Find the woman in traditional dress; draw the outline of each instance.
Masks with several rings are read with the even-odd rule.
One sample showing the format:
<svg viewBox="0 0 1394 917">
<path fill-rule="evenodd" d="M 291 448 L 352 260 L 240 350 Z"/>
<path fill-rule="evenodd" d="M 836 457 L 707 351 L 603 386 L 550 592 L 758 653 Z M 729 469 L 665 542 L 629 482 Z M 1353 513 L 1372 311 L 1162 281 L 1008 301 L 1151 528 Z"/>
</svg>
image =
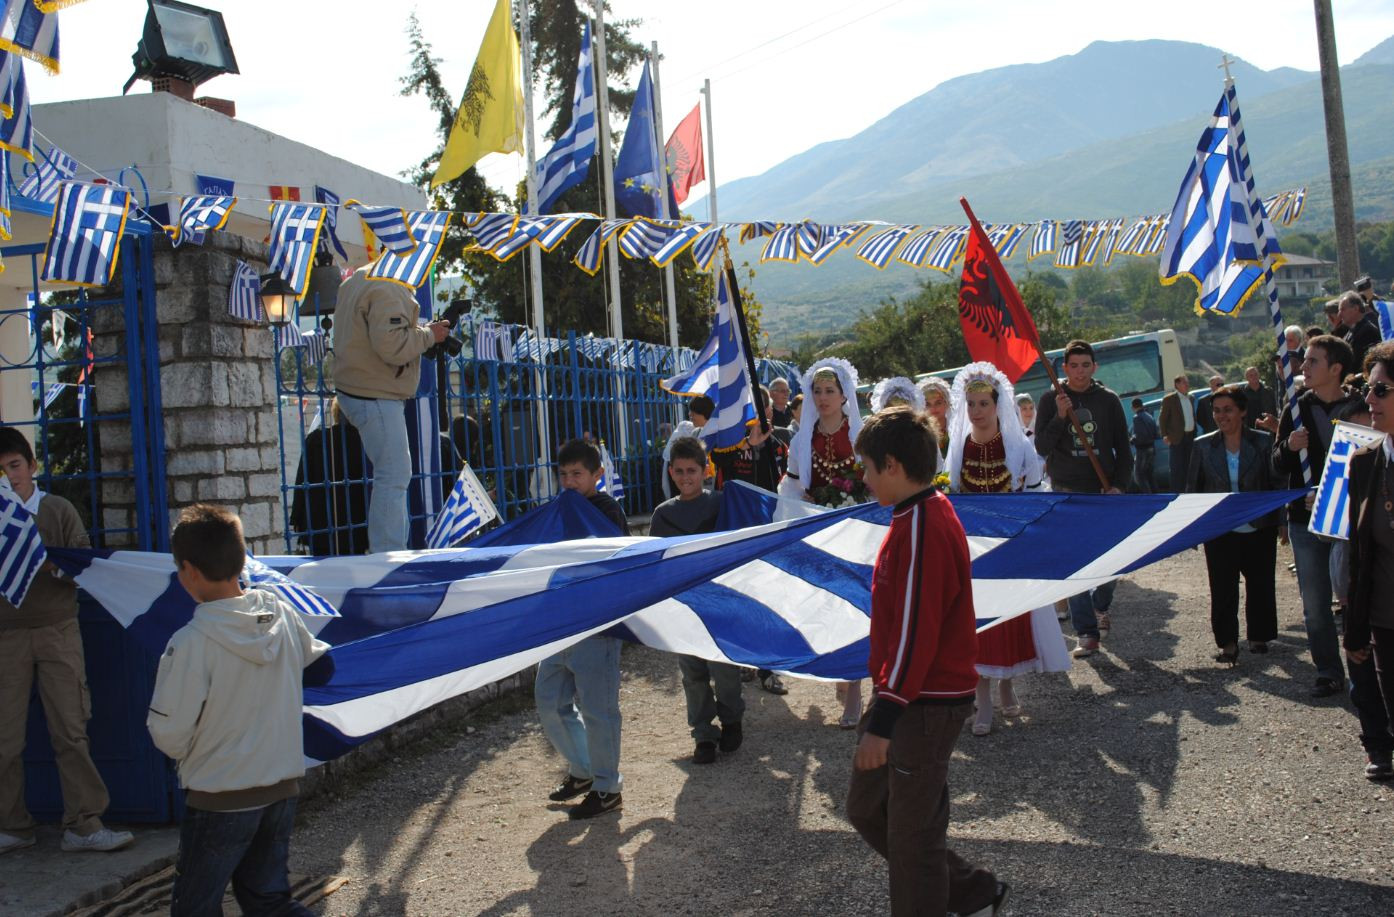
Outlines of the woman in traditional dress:
<svg viewBox="0 0 1394 917">
<path fill-rule="evenodd" d="M 947 467 L 952 491 L 963 493 L 1005 493 L 1038 490 L 1042 487 L 1041 469 L 1032 444 L 1022 427 L 1011 382 L 989 362 L 969 364 L 956 375 L 951 392 L 951 421 Z M 1030 671 L 1068 671 L 1070 660 L 1058 622 L 1051 608 L 1038 608 L 979 633 L 977 711 L 972 730 L 978 736 L 990 734 L 993 715 L 992 679 L 999 679 L 997 698 L 1004 717 L 1020 716 L 1021 706 L 1014 691 L 1013 678 Z"/>
<path fill-rule="evenodd" d="M 855 400 L 857 377 L 855 368 L 843 359 L 825 358 L 816 362 L 801 379 L 800 391 L 806 393 L 799 417 L 799 427 L 790 445 L 787 471 L 779 486 L 779 495 L 814 502 L 814 492 L 838 481 L 860 481 L 861 471 L 852 447 L 861 429 L 861 419 Z M 837 697 L 844 707 L 838 724 L 845 729 L 855 728 L 862 712 L 861 681 L 837 683 Z"/>
<path fill-rule="evenodd" d="M 949 385 L 945 380 L 937 377 L 929 377 L 919 384 L 924 399 L 925 411 L 932 420 L 939 443 L 941 463 L 946 453 L 949 441 L 949 431 L 951 420 L 951 393 Z"/>
<path fill-rule="evenodd" d="M 924 412 L 926 407 L 924 393 L 909 379 L 901 375 L 881 380 L 873 388 L 870 398 L 872 413 L 878 413 L 886 408 L 898 405 L 905 405 L 917 412 Z"/>
</svg>

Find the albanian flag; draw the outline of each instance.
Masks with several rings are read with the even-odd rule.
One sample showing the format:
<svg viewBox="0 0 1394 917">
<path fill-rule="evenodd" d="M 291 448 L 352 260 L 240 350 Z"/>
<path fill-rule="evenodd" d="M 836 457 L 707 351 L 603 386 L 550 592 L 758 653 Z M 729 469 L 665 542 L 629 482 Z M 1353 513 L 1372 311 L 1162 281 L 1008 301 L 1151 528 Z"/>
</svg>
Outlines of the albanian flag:
<svg viewBox="0 0 1394 917">
<path fill-rule="evenodd" d="M 996 251 L 964 198 L 961 202 L 972 224 L 965 249 L 959 299 L 960 320 L 967 347 L 973 361 L 991 361 L 1013 384 L 1038 360 L 1040 349 L 1038 333 L 1033 321 Z"/>
<path fill-rule="evenodd" d="M 669 183 L 676 203 L 681 204 L 685 202 L 691 186 L 705 180 L 705 166 L 702 142 L 700 103 L 681 121 L 666 143 L 665 150 L 669 172 Z"/>
</svg>

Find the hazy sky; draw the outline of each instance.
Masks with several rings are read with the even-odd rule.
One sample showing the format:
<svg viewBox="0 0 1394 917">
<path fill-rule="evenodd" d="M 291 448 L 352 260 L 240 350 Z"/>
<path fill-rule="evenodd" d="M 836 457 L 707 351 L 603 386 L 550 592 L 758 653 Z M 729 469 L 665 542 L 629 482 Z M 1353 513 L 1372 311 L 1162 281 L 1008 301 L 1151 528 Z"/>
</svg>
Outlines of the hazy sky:
<svg viewBox="0 0 1394 917">
<path fill-rule="evenodd" d="M 1313 5 L 1309 0 L 1176 0 L 1140 4 L 1115 0 L 998 0 L 992 4 L 958 0 L 722 0 L 698 3 L 614 0 L 609 18 L 644 20 L 631 31 L 638 40 L 660 44 L 663 121 L 668 132 L 696 104 L 703 78 L 712 78 L 718 181 L 757 174 L 818 143 L 850 136 L 948 78 L 1008 64 L 1038 62 L 1077 52 L 1092 41 L 1163 38 L 1211 44 L 1267 70 L 1282 66 L 1317 69 Z M 239 118 L 390 175 L 407 168 L 433 148 L 435 123 L 423 100 L 397 94 L 410 57 L 403 27 L 414 8 L 436 52 L 448 90 L 459 97 L 494 0 L 387 0 L 377 3 L 324 0 L 210 0 L 224 14 L 242 74 L 213 79 L 200 93 L 236 100 Z M 118 95 L 128 75 L 145 14 L 146 0 L 91 0 L 62 12 L 63 73 L 55 77 L 30 67 L 30 96 L 39 102 Z M 1394 3 L 1389 0 L 1335 0 L 1339 60 L 1348 63 L 1394 32 Z M 493 184 L 512 186 L 523 174 L 523 157 L 494 155 L 480 165 Z M 131 92 L 150 91 L 142 81 Z"/>
</svg>

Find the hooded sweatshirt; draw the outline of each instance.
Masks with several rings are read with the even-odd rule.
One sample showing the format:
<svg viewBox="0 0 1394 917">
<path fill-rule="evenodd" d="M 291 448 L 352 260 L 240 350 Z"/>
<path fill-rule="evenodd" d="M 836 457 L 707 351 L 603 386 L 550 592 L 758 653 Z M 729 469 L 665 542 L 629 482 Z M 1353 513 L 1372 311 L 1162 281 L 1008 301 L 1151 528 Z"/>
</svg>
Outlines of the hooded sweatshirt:
<svg viewBox="0 0 1394 917">
<path fill-rule="evenodd" d="M 1127 419 L 1118 396 L 1095 380 L 1083 393 L 1065 387 L 1076 415 L 1110 482 L 1121 490 L 1125 489 L 1132 476 L 1133 461 Z M 1100 493 L 1100 483 L 1086 452 L 1074 433 L 1067 417 L 1057 416 L 1054 393 L 1048 392 L 1040 400 L 1037 413 L 1035 442 L 1036 452 L 1046 460 L 1046 469 L 1053 486 L 1060 490 L 1083 493 Z"/>
<path fill-rule="evenodd" d="M 155 745 L 176 761 L 181 782 L 188 791 L 187 805 L 210 811 L 232 811 L 266 805 L 296 795 L 304 767 L 302 723 L 302 670 L 330 648 L 312 636 L 294 608 L 268 592 L 253 589 L 238 597 L 199 604 L 191 621 L 172 636 L 159 664 L 147 725 Z"/>
</svg>

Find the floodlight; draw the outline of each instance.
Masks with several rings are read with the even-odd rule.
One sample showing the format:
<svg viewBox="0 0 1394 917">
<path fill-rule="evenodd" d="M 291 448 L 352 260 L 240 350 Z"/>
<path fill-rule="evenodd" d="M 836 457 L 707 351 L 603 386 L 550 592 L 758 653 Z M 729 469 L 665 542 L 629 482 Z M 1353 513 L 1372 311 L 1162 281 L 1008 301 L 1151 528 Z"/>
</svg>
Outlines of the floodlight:
<svg viewBox="0 0 1394 917">
<path fill-rule="evenodd" d="M 239 73 L 222 13 L 175 0 L 148 0 L 149 4 L 142 37 L 132 58 L 136 69 L 123 88 L 123 94 L 128 91 L 137 79 L 175 78 L 196 86 L 224 73 Z"/>
</svg>

